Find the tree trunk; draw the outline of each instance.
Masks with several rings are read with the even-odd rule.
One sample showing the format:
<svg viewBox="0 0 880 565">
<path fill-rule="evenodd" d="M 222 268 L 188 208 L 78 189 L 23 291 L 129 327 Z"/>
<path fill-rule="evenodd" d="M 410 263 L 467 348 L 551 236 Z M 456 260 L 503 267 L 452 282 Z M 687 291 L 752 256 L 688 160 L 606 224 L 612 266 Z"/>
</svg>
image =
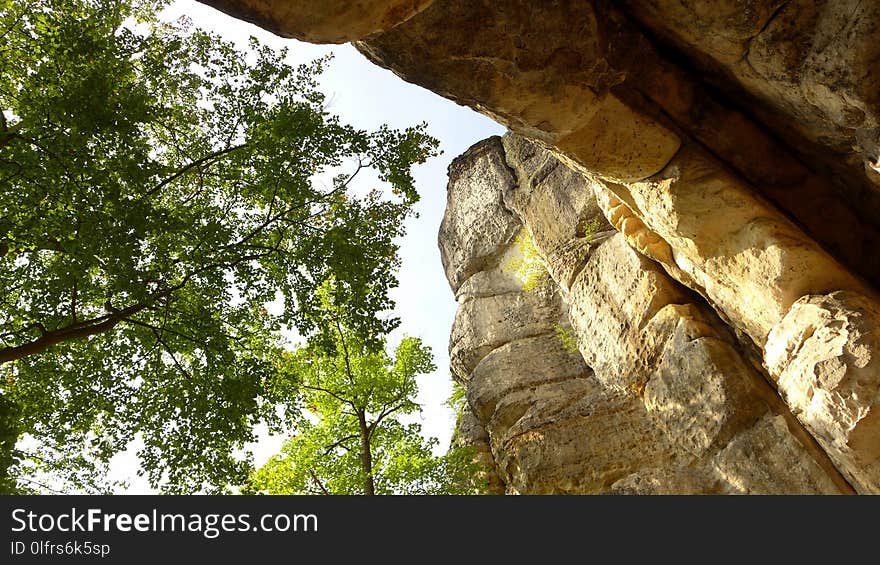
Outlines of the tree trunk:
<svg viewBox="0 0 880 565">
<path fill-rule="evenodd" d="M 361 462 L 364 475 L 364 495 L 375 495 L 375 488 L 372 469 L 372 459 L 369 429 L 366 422 L 365 412 L 359 411 L 358 415 L 361 443 Z"/>
</svg>

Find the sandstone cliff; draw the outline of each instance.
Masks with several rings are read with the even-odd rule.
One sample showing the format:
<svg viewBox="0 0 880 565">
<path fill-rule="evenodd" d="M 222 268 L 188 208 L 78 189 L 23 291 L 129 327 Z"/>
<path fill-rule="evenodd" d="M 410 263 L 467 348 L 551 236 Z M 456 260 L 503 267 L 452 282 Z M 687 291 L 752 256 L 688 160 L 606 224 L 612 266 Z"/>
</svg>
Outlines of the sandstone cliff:
<svg viewBox="0 0 880 565">
<path fill-rule="evenodd" d="M 486 431 L 495 467 L 509 493 L 546 493 L 638 492 L 643 493 L 832 493 L 849 491 L 848 485 L 748 360 L 724 324 L 700 298 L 676 282 L 658 265 L 633 249 L 604 219 L 589 180 L 519 136 L 511 135 L 478 143 L 451 165 L 447 212 L 440 230 L 440 243 L 447 275 L 460 304 L 449 341 L 454 376 L 467 386 L 469 405 Z M 533 267 L 523 281 L 522 256 L 546 268 L 548 277 Z M 538 258 L 530 255 L 527 245 L 535 246 Z"/>
<path fill-rule="evenodd" d="M 460 306 L 451 338 L 452 370 L 467 387 L 474 423 L 508 492 L 880 492 L 880 314 L 878 245 L 880 237 L 880 7 L 873 2 L 652 0 L 531 2 L 524 0 L 464 0 L 340 2 L 213 0 L 208 2 L 285 34 L 317 41 L 353 41 L 370 59 L 404 78 L 491 116 L 518 134 L 478 144 L 451 167 L 447 216 L 440 231 L 444 265 Z M 536 258 L 549 274 L 522 279 L 520 266 Z"/>
</svg>

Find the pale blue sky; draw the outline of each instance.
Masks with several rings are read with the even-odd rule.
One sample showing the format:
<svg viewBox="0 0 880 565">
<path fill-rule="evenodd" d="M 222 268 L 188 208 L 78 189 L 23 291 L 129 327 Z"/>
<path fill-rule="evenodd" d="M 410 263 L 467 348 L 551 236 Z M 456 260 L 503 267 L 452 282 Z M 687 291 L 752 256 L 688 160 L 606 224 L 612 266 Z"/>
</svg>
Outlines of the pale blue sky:
<svg viewBox="0 0 880 565">
<path fill-rule="evenodd" d="M 423 407 L 422 425 L 426 435 L 437 437 L 444 449 L 448 444 L 454 424 L 453 415 L 443 404 L 451 389 L 447 345 L 456 304 L 443 272 L 437 245 L 437 234 L 446 204 L 446 178 L 448 163 L 474 143 L 489 136 L 503 133 L 504 129 L 490 119 L 417 86 L 407 83 L 392 73 L 369 62 L 350 45 L 319 46 L 277 37 L 257 27 L 235 19 L 193 0 L 178 0 L 165 12 L 164 19 L 175 19 L 183 14 L 189 16 L 198 27 L 218 33 L 245 49 L 248 36 L 254 35 L 266 44 L 277 47 L 289 46 L 293 61 L 306 61 L 333 52 L 334 58 L 321 79 L 321 90 L 327 95 L 329 111 L 340 116 L 343 121 L 364 129 L 373 129 L 384 123 L 394 128 L 404 128 L 424 121 L 428 123 L 429 133 L 440 140 L 443 154 L 416 168 L 415 177 L 421 198 L 417 208 L 420 217 L 408 220 L 407 234 L 401 242 L 402 266 L 399 275 L 400 285 L 393 294 L 402 323 L 394 338 L 404 334 L 420 337 L 433 348 L 438 371 L 419 379 L 420 394 L 418 400 Z M 136 462 L 130 455 L 118 459 L 114 467 L 115 477 L 133 479 Z M 263 440 L 254 450 L 258 463 L 277 450 L 283 437 Z M 132 480 L 129 492 L 146 492 L 146 485 L 141 480 Z"/>
</svg>

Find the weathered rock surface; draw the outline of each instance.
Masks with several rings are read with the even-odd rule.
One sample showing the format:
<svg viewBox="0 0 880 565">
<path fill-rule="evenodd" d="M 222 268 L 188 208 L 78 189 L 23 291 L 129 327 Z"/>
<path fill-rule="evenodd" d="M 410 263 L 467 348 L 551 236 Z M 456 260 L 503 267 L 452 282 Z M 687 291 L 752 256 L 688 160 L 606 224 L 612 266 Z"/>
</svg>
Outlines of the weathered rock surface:
<svg viewBox="0 0 880 565">
<path fill-rule="evenodd" d="M 494 137 L 474 145 L 468 151 L 465 158 L 454 163 L 449 170 L 450 205 L 441 224 L 438 240 L 441 252 L 441 259 L 454 292 L 458 290 L 463 282 L 497 258 L 520 228 L 520 223 L 503 205 L 503 191 L 499 192 L 494 184 L 487 184 L 501 182 L 510 190 L 516 182 L 512 172 L 502 158 L 503 154 L 499 150 L 500 138 Z M 458 163 L 466 162 L 471 166 L 459 168 Z"/>
<path fill-rule="evenodd" d="M 880 396 L 876 384 L 880 346 L 880 310 L 875 300 L 855 293 L 840 291 L 828 295 L 806 296 L 797 301 L 784 318 L 772 331 L 765 347 L 765 357 L 769 371 L 786 401 L 833 458 L 849 463 L 842 466 L 855 485 L 865 485 L 865 490 L 873 491 L 876 487 L 880 468 L 880 444 L 876 441 L 880 431 Z"/>
<path fill-rule="evenodd" d="M 876 183 L 880 182 L 880 48 L 880 6 L 876 2 L 813 0 L 775 0 L 751 1 L 744 10 L 741 2 L 698 0 L 675 2 L 659 0 L 627 0 L 627 10 L 643 23 L 690 55 L 696 63 L 723 76 L 747 92 L 767 109 L 766 120 L 782 134 L 796 133 L 811 144 L 798 144 L 794 136 L 787 136 L 806 153 L 820 158 L 835 170 L 862 170 L 862 177 Z"/>
<path fill-rule="evenodd" d="M 690 479 L 689 492 L 748 492 L 752 493 L 833 492 L 833 481 L 841 482 L 818 450 L 801 444 L 784 423 L 755 432 L 754 421 L 778 418 L 764 400 L 761 389 L 767 386 L 760 375 L 745 361 L 717 318 L 655 265 L 631 249 L 619 235 L 602 244 L 589 259 L 575 283 L 570 296 L 572 324 L 578 329 L 581 352 L 605 387 L 627 392 L 639 398 L 666 438 L 684 454 L 679 465 L 668 465 L 668 476 L 677 477 L 670 486 L 660 482 L 656 488 L 680 488 L 675 481 L 686 475 Z M 779 472 L 792 462 L 805 473 L 796 479 Z M 776 454 L 771 448 L 780 445 L 790 446 Z M 654 482 L 660 480 L 654 468 Z M 735 476 L 728 468 L 737 468 Z"/>
<path fill-rule="evenodd" d="M 387 30 L 411 17 L 428 6 L 434 0 L 335 0 L 331 2 L 304 0 L 199 0 L 234 17 L 248 21 L 284 37 L 290 37 L 313 43 L 345 43 L 363 38 L 373 33 Z"/>
<path fill-rule="evenodd" d="M 751 118 L 720 100 L 700 80 L 674 64 L 633 24 L 630 17 L 611 2 L 560 2 L 550 5 L 519 0 L 436 0 L 429 8 L 399 27 L 356 44 L 375 63 L 389 68 L 404 78 L 488 114 L 520 134 L 554 147 L 574 164 L 609 181 L 640 181 L 663 169 L 688 139 L 698 142 L 749 181 L 758 192 L 785 208 L 809 233 L 842 260 L 875 281 L 880 281 L 880 261 L 872 251 L 879 243 L 880 199 L 864 186 L 835 183 L 809 169 Z M 709 17 L 715 17 L 711 2 L 703 2 Z M 856 168 L 862 178 L 864 168 L 860 160 Z M 809 165 L 820 163 L 810 154 Z"/>
<path fill-rule="evenodd" d="M 508 135 L 503 138 L 503 152 L 516 177 L 503 194 L 504 205 L 526 224 L 537 248 L 545 258 L 548 271 L 564 290 L 568 290 L 584 259 L 591 250 L 615 232 L 598 207 L 590 182 L 581 174 L 564 165 L 550 153 L 519 136 Z"/>
<path fill-rule="evenodd" d="M 728 443 L 726 447 L 702 466 L 680 468 L 671 472 L 667 469 L 647 469 L 620 479 L 612 485 L 610 492 L 618 494 L 663 494 L 667 495 L 684 494 L 788 494 L 805 492 L 805 485 L 809 486 L 807 492 L 824 492 L 828 485 L 824 483 L 823 477 L 817 477 L 811 467 L 802 467 L 803 447 L 791 435 L 783 417 L 768 414 Z"/>
<path fill-rule="evenodd" d="M 687 283 L 699 291 L 760 346 L 764 344 L 767 334 L 798 298 L 807 294 L 828 292 L 839 289 L 862 289 L 863 285 L 776 209 L 754 195 L 740 179 L 731 174 L 697 147 L 689 146 L 678 153 L 664 170 L 645 181 L 623 185 L 596 181 L 612 193 L 647 227 L 671 248 L 674 275 L 680 271 L 688 275 Z M 623 227 L 624 214 L 616 226 L 628 237 L 632 232 Z"/>
<path fill-rule="evenodd" d="M 677 72 L 653 73 L 666 90 L 643 86 L 635 71 L 645 67 L 631 51 L 621 55 L 621 48 L 635 33 L 612 7 L 602 3 L 563 3 L 539 14 L 518 2 L 483 4 L 440 0 L 404 25 L 359 44 L 370 57 L 412 80 L 494 116 L 514 129 L 550 145 L 629 211 L 615 224 L 636 248 L 650 250 L 649 256 L 662 262 L 672 276 L 705 296 L 724 319 L 762 348 L 771 330 L 802 296 L 846 290 L 875 298 L 874 293 L 758 193 L 779 194 L 780 178 L 769 176 L 767 184 L 748 162 L 769 164 L 766 156 L 749 151 L 749 147 L 776 147 L 762 135 L 738 138 L 749 127 L 736 129 L 730 138 L 725 131 L 706 128 L 676 105 L 674 94 L 679 86 L 687 92 L 697 91 Z M 828 195 L 827 185 L 800 166 L 790 165 L 794 158 L 782 150 L 768 152 L 791 172 L 788 190 L 806 187 Z M 832 452 L 836 464 L 850 477 L 861 476 L 857 489 L 880 491 L 880 476 L 859 474 L 864 456 Z M 814 225 L 813 236 L 821 235 L 822 214 L 796 205 L 790 209 L 803 224 Z M 725 164 L 708 151 L 734 147 L 733 141 L 741 144 Z M 660 69 L 667 68 L 652 49 L 638 52 Z M 832 234 L 866 233 L 873 242 L 873 228 L 836 230 Z M 450 17 L 455 29 L 439 35 L 438 21 Z M 875 279 L 869 261 L 849 260 Z M 709 105 L 709 109 L 729 122 L 739 117 Z M 880 374 L 873 372 L 866 387 L 880 389 Z M 469 41 L 478 20 L 481 33 L 478 47 Z M 553 65 L 564 54 L 567 59 L 565 72 Z M 575 41 L 572 22 L 587 40 Z M 523 64 L 532 57 L 545 62 L 542 66 Z M 519 46 L 511 38 L 530 38 Z M 846 248 L 838 238 L 830 247 Z M 880 437 L 872 436 L 869 442 L 880 443 Z M 860 446 L 870 454 L 875 448 Z"/>
<path fill-rule="evenodd" d="M 452 368 L 457 375 L 469 374 L 489 352 L 512 339 L 522 339 L 552 332 L 555 321 L 552 313 L 558 308 L 559 296 L 552 287 L 544 286 L 529 293 L 517 292 L 471 299 L 461 304 L 452 329 L 450 340 L 450 351 Z"/>
<path fill-rule="evenodd" d="M 547 10 L 546 4 L 519 0 L 485 0 L 467 1 L 439 0 L 406 24 L 384 34 L 378 34 L 356 44 L 370 59 L 401 74 L 404 78 L 467 105 L 483 110 L 521 134 L 556 146 L 569 154 L 578 154 L 585 166 L 614 179 L 639 180 L 657 172 L 672 158 L 681 143 L 679 137 L 666 125 L 644 115 L 623 101 L 612 88 L 626 79 L 621 69 L 614 69 L 603 60 L 607 45 L 598 15 L 590 2 L 564 1 Z"/>
<path fill-rule="evenodd" d="M 564 167 L 547 152 L 509 133 L 501 143 L 484 144 L 457 159 L 450 168 L 459 174 L 450 177 L 447 217 L 459 214 L 455 199 L 481 194 L 497 213 L 510 214 L 529 231 L 548 265 L 558 249 L 569 247 L 572 240 L 585 240 L 573 269 L 554 272 L 534 289 L 524 290 L 510 272 L 508 258 L 516 254 L 516 243 L 508 241 L 492 262 L 459 286 L 459 308 L 449 343 L 455 377 L 467 385 L 467 397 L 474 415 L 486 427 L 496 472 L 510 493 L 670 492 L 833 493 L 849 489 L 815 443 L 802 443 L 788 428 L 798 424 L 775 414 L 763 396 L 771 393 L 766 382 L 740 355 L 722 323 L 698 299 L 668 276 L 658 265 L 634 251 L 621 235 L 603 235 L 599 242 L 579 232 L 578 224 L 600 214 L 588 181 Z M 481 172 L 478 191 L 463 190 L 461 173 L 470 166 Z M 488 147 L 517 174 L 517 181 L 511 186 L 509 169 L 484 167 Z M 444 231 L 446 237 L 470 238 L 468 231 Z M 555 210 L 562 222 L 547 221 L 546 210 Z M 460 271 L 452 261 L 447 267 L 451 278 Z M 797 465 L 798 473 L 781 473 L 788 465 Z M 504 240 L 497 234 L 483 234 L 490 241 Z M 500 207 L 492 190 L 504 198 Z"/>
</svg>

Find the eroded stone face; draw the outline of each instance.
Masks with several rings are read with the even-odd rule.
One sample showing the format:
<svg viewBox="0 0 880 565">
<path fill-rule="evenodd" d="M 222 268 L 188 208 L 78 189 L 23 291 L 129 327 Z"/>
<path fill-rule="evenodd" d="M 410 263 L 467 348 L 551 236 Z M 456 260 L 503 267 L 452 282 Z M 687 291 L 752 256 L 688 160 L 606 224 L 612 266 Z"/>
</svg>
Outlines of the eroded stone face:
<svg viewBox="0 0 880 565">
<path fill-rule="evenodd" d="M 677 151 L 681 138 L 665 124 L 644 115 L 618 94 L 616 87 L 627 80 L 626 69 L 615 67 L 609 63 L 611 43 L 601 17 L 591 2 L 569 1 L 554 3 L 551 9 L 544 3 L 521 0 L 487 0 L 465 1 L 440 0 L 393 32 L 372 36 L 356 45 L 370 59 L 423 86 L 461 103 L 481 110 L 520 133 L 557 147 L 567 154 L 577 154 L 583 165 L 613 179 L 632 180 L 644 179 L 662 168 Z"/>
<path fill-rule="evenodd" d="M 659 46 L 645 36 L 618 3 L 592 2 L 535 3 L 518 0 L 482 1 L 436 0 L 430 8 L 390 32 L 368 38 L 356 44 L 369 58 L 406 79 L 491 116 L 518 133 L 552 147 L 578 168 L 607 180 L 626 183 L 646 179 L 667 165 L 683 143 L 698 142 L 754 186 L 748 187 L 781 206 L 837 257 L 874 281 L 880 281 L 880 261 L 872 251 L 880 244 L 880 192 L 850 178 L 877 172 L 879 158 L 876 126 L 865 125 L 837 132 L 832 162 L 843 165 L 832 178 L 824 178 L 826 148 L 807 154 L 807 166 L 795 154 L 805 154 L 791 138 L 787 147 L 766 132 L 766 126 L 722 99 L 697 76 L 670 62 L 666 45 Z M 640 17 L 647 4 L 657 9 L 656 20 L 642 18 L 652 31 L 677 26 L 692 39 L 677 42 L 699 60 L 701 47 L 738 57 L 743 44 L 770 19 L 795 8 L 775 2 L 727 3 L 658 1 L 632 3 L 631 10 Z M 790 118 L 783 123 L 801 124 L 814 104 L 797 87 L 788 89 L 804 108 L 783 114 Z M 857 83 L 852 68 L 844 66 L 848 80 L 834 96 L 848 101 L 856 95 L 844 85 Z M 877 76 L 877 57 L 865 59 L 855 67 L 863 77 Z M 855 45 L 864 40 L 850 37 L 849 57 L 859 58 L 876 48 Z M 850 144 L 862 147 L 855 163 L 846 163 Z M 873 8 L 855 10 L 859 31 L 870 18 L 859 13 Z M 874 79 L 863 78 L 866 93 L 879 91 L 869 85 Z M 668 10 L 676 13 L 669 21 L 662 19 Z M 740 107 L 760 109 L 746 100 Z M 818 121 L 832 121 L 820 111 Z M 725 67 L 711 75 L 724 76 Z M 833 8 L 839 14 L 849 13 L 843 8 Z M 782 51 L 770 49 L 778 60 Z M 832 136 L 831 130 L 813 137 Z M 758 79 L 766 87 L 771 78 Z"/>
<path fill-rule="evenodd" d="M 839 492 L 847 487 L 813 444 L 803 445 L 764 400 L 768 386 L 738 352 L 721 322 L 655 263 L 635 252 L 618 233 L 579 247 L 569 271 L 553 271 L 535 288 L 527 289 L 509 272 L 508 259 L 516 255 L 514 241 L 501 245 L 493 263 L 466 279 L 458 291 L 459 308 L 452 332 L 450 348 L 453 371 L 466 386 L 469 405 L 487 432 L 494 467 L 509 493 L 674 492 L 707 493 Z M 577 221 L 597 214 L 598 206 L 589 181 L 559 163 L 548 153 L 509 133 L 501 143 L 490 146 L 516 172 L 516 183 L 494 182 L 490 176 L 479 175 L 479 183 L 502 193 L 506 206 L 491 208 L 510 213 L 528 229 L 546 264 L 574 242 L 583 239 Z M 449 192 L 451 208 L 455 197 L 470 198 L 472 193 L 458 187 Z M 485 172 L 484 155 L 473 152 L 473 169 Z M 558 223 L 549 219 L 545 211 L 557 210 Z M 799 473 L 783 474 L 788 465 L 797 465 Z M 460 172 L 469 166 L 467 158 L 456 162 Z M 481 190 L 482 197 L 495 202 L 490 190 Z M 455 237 L 469 238 L 465 231 L 449 231 Z M 456 263 L 449 263 L 447 271 L 455 277 Z M 506 180 L 508 170 L 494 169 Z"/>
<path fill-rule="evenodd" d="M 587 178 L 563 164 L 550 152 L 519 136 L 509 134 L 502 139 L 508 165 L 515 171 L 516 181 L 503 195 L 504 205 L 524 222 L 546 261 L 546 266 L 550 274 L 565 291 L 569 289 L 584 260 L 594 248 L 613 233 L 613 229 L 604 216 L 596 201 L 591 184 Z"/>
<path fill-rule="evenodd" d="M 672 274 L 682 271 L 688 276 L 684 282 L 702 293 L 734 323 L 751 337 L 759 346 L 763 344 L 769 331 L 802 295 L 841 289 L 862 289 L 863 285 L 780 212 L 755 195 L 748 186 L 697 147 L 688 146 L 662 171 L 644 182 L 603 185 L 620 198 L 650 231 L 657 235 L 669 246 L 674 266 Z M 623 229 L 625 236 L 633 230 Z"/>
<path fill-rule="evenodd" d="M 880 4 L 855 0 L 830 1 L 798 0 L 770 0 L 750 2 L 745 10 L 740 2 L 705 0 L 678 2 L 659 0 L 627 0 L 627 10 L 649 27 L 675 43 L 706 69 L 723 69 L 724 75 L 785 120 L 767 116 L 768 122 L 784 135 L 793 131 L 811 142 L 813 147 L 798 143 L 792 135 L 789 139 L 812 157 L 825 161 L 832 169 L 862 173 L 862 178 L 876 183 L 880 106 Z"/>
<path fill-rule="evenodd" d="M 234 17 L 248 21 L 279 35 L 313 43 L 344 43 L 361 39 L 373 33 L 389 30 L 427 7 L 433 0 L 342 0 L 326 1 L 300 0 L 199 0 Z"/>
<path fill-rule="evenodd" d="M 521 288 L 517 292 L 477 298 L 461 303 L 452 328 L 450 339 L 450 355 L 453 372 L 463 380 L 489 352 L 513 339 L 523 339 L 553 332 L 553 326 L 558 320 L 559 294 L 550 284 L 531 292 L 522 292 Z"/>
<path fill-rule="evenodd" d="M 451 164 L 449 170 L 448 199 L 449 203 L 440 228 L 438 240 L 444 269 L 454 292 L 471 276 L 480 271 L 497 259 L 520 228 L 521 224 L 506 208 L 503 202 L 503 194 L 511 189 L 516 181 L 511 170 L 503 160 L 503 154 L 500 150 L 500 138 L 495 137 L 476 144 Z"/>
<path fill-rule="evenodd" d="M 721 492 L 725 494 L 788 494 L 796 492 L 831 492 L 833 488 L 828 476 L 818 472 L 812 467 L 803 465 L 803 447 L 792 435 L 783 417 L 767 414 L 755 424 L 736 437 L 712 459 L 708 466 L 707 474 L 715 478 L 721 486 Z"/>
<path fill-rule="evenodd" d="M 880 347 L 880 311 L 875 300 L 856 293 L 839 291 L 826 295 L 807 296 L 797 301 L 784 318 L 772 331 L 765 347 L 765 359 L 770 373 L 777 383 L 779 391 L 798 417 L 831 455 L 853 478 L 853 482 L 869 492 L 880 491 L 880 417 L 878 413 L 880 390 L 876 377 Z"/>
</svg>

